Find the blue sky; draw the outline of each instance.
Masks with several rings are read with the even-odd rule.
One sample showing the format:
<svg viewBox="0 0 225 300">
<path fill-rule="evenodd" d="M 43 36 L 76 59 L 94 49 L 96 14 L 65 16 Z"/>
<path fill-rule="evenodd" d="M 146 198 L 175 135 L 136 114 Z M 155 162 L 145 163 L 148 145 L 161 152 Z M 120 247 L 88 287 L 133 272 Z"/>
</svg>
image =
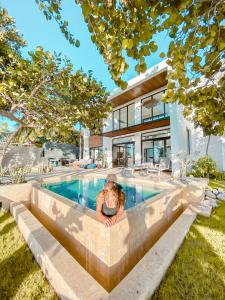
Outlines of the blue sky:
<svg viewBox="0 0 225 300">
<path fill-rule="evenodd" d="M 0 0 L 0 5 L 7 9 L 10 15 L 15 18 L 17 28 L 29 45 L 23 49 L 23 55 L 26 56 L 28 50 L 34 49 L 38 46 L 43 46 L 45 50 L 52 51 L 60 52 L 71 60 L 76 70 L 82 67 L 84 71 L 92 70 L 95 78 L 103 83 L 103 84 L 109 91 L 116 87 L 107 68 L 107 66 L 104 62 L 96 47 L 92 42 L 86 24 L 83 19 L 80 7 L 74 4 L 75 0 L 63 0 L 63 17 L 69 21 L 69 27 L 74 36 L 80 40 L 80 47 L 78 48 L 71 46 L 61 33 L 57 25 L 54 21 L 47 21 L 35 2 L 35 0 Z M 164 33 L 157 35 L 155 39 L 159 47 L 158 51 L 145 60 L 149 68 L 163 60 L 159 57 L 159 53 L 167 50 L 169 42 L 169 38 Z M 124 76 L 124 80 L 129 80 L 137 75 L 135 71 L 134 72 L 135 61 L 129 60 L 130 67 Z"/>
</svg>

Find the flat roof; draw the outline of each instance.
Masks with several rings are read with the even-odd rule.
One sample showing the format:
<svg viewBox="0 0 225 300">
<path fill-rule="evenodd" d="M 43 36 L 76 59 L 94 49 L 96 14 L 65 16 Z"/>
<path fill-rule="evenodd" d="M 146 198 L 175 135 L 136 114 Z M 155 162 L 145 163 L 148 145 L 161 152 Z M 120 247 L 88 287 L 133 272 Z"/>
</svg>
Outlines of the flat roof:
<svg viewBox="0 0 225 300">
<path fill-rule="evenodd" d="M 113 107 L 115 107 L 126 103 L 134 99 L 164 86 L 167 84 L 167 70 L 168 66 L 165 61 L 163 61 L 149 69 L 144 73 L 128 81 L 128 87 L 124 90 L 119 89 L 119 88 L 112 90 L 110 97 L 107 99 L 112 103 Z"/>
</svg>

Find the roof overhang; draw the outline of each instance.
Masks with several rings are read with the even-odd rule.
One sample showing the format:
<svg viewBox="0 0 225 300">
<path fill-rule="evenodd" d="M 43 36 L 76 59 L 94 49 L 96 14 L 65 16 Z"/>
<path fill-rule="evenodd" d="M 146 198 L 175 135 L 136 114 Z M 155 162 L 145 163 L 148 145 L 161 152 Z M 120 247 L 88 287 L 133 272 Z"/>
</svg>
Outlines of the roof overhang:
<svg viewBox="0 0 225 300">
<path fill-rule="evenodd" d="M 103 136 L 108 137 L 114 137 L 129 134 L 146 130 L 156 128 L 158 128 L 170 125 L 170 117 L 166 117 L 168 118 L 162 120 L 152 121 L 151 122 L 138 124 L 130 127 L 112 131 L 103 133 Z"/>
<path fill-rule="evenodd" d="M 130 101 L 141 96 L 151 92 L 157 89 L 161 88 L 167 84 L 167 68 L 164 68 L 158 72 L 146 77 L 125 89 L 125 90 L 121 91 L 116 94 L 109 97 L 108 100 L 112 103 L 113 107 L 116 107 L 125 104 Z"/>
</svg>

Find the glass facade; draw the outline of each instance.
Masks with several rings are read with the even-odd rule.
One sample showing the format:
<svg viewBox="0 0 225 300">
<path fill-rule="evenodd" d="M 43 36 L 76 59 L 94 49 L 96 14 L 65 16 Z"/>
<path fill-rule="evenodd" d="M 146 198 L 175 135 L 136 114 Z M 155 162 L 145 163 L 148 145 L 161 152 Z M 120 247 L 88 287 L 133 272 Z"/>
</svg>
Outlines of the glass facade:
<svg viewBox="0 0 225 300">
<path fill-rule="evenodd" d="M 135 149 L 134 136 L 128 136 L 130 137 L 119 138 L 113 139 L 112 156 L 113 154 L 113 167 L 132 166 L 134 166 L 133 165 L 135 161 Z"/>
<path fill-rule="evenodd" d="M 142 99 L 141 101 L 140 120 L 137 116 L 137 119 L 139 119 L 138 124 L 143 123 L 149 122 L 165 118 L 169 116 L 169 112 L 168 105 L 162 102 L 162 97 L 165 91 L 160 92 Z M 133 103 L 131 104 L 116 110 L 113 113 L 113 130 L 117 130 L 133 126 L 135 125 L 135 104 Z"/>
<path fill-rule="evenodd" d="M 142 99 L 142 121 L 143 123 L 153 121 L 158 119 L 162 119 L 169 116 L 168 109 L 168 105 L 162 102 L 161 101 L 164 91 L 158 93 Z"/>
<path fill-rule="evenodd" d="M 133 126 L 135 123 L 135 110 L 134 103 L 117 110 L 113 112 L 113 130 L 116 130 L 129 127 L 129 126 Z"/>
<path fill-rule="evenodd" d="M 170 158 L 171 152 L 171 150 L 170 129 L 164 129 L 166 130 L 162 130 L 154 131 L 142 134 L 142 162 L 146 163 L 147 162 L 153 162 L 151 163 L 156 164 L 160 163 L 160 160 Z"/>
<path fill-rule="evenodd" d="M 98 147 L 94 148 L 90 148 L 90 159 L 94 160 L 93 161 L 93 163 L 99 163 L 97 162 L 101 161 L 102 154 L 103 150 L 102 147 Z"/>
<path fill-rule="evenodd" d="M 113 128 L 114 130 L 118 130 L 120 127 L 120 114 L 119 110 L 117 110 L 113 112 Z"/>
</svg>

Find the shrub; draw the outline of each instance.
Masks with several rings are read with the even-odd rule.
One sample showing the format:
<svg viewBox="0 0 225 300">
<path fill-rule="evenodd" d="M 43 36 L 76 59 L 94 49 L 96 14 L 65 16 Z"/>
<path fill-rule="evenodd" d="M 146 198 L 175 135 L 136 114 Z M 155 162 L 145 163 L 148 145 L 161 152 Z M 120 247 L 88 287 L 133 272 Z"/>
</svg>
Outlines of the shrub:
<svg viewBox="0 0 225 300">
<path fill-rule="evenodd" d="M 221 181 L 225 181 L 225 172 L 220 172 L 218 170 L 215 174 L 215 179 Z"/>
<path fill-rule="evenodd" d="M 205 156 L 201 157 L 200 157 L 198 161 L 194 164 L 191 174 L 192 175 L 195 177 L 202 177 L 215 178 L 217 173 L 219 173 L 217 169 L 216 163 L 212 158 Z"/>
<path fill-rule="evenodd" d="M 27 175 L 31 172 L 31 167 L 29 166 L 13 166 L 8 169 L 10 178 L 13 185 L 14 184 L 24 183 Z"/>
</svg>

